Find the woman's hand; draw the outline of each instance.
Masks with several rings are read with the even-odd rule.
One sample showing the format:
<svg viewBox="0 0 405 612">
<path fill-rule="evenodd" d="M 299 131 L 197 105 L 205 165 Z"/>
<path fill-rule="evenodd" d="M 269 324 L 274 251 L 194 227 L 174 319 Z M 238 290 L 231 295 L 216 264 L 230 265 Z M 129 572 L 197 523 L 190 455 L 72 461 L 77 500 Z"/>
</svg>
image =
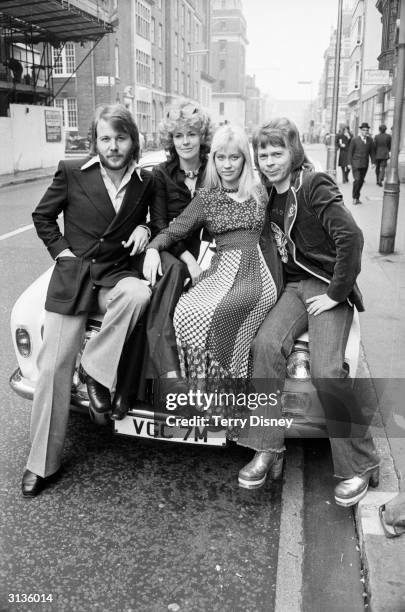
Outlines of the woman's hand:
<svg viewBox="0 0 405 612">
<path fill-rule="evenodd" d="M 148 248 L 146 252 L 144 260 L 143 269 L 143 273 L 144 277 L 148 280 L 152 287 L 156 284 L 157 275 L 162 276 L 162 272 L 161 261 L 159 253 L 156 249 L 152 248 Z"/>
<path fill-rule="evenodd" d="M 142 226 L 137 226 L 133 231 L 127 241 L 123 241 L 122 245 L 126 248 L 132 247 L 130 255 L 135 255 L 144 251 L 149 242 L 149 234 L 146 228 Z"/>
<path fill-rule="evenodd" d="M 307 313 L 315 316 L 320 314 L 325 311 L 329 310 L 335 307 L 339 303 L 333 300 L 325 293 L 320 295 L 314 296 L 306 300 L 306 303 L 310 305 L 307 308 Z"/>
<path fill-rule="evenodd" d="M 203 271 L 199 264 L 194 260 L 195 261 L 187 263 L 187 266 L 191 280 L 192 286 L 195 286 L 199 280 L 200 277 Z"/>
</svg>

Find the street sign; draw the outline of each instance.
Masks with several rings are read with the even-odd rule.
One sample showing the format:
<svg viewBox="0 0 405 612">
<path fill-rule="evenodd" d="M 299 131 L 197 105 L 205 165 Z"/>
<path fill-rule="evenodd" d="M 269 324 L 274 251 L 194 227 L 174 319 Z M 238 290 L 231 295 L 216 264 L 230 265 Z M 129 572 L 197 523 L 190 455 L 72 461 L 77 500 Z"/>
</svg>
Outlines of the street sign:
<svg viewBox="0 0 405 612">
<path fill-rule="evenodd" d="M 369 69 L 364 71 L 364 85 L 390 85 L 390 76 L 388 70 Z"/>
<path fill-rule="evenodd" d="M 62 138 L 62 119 L 61 114 L 59 110 L 45 110 L 45 122 L 46 138 L 46 142 L 61 142 Z"/>
</svg>

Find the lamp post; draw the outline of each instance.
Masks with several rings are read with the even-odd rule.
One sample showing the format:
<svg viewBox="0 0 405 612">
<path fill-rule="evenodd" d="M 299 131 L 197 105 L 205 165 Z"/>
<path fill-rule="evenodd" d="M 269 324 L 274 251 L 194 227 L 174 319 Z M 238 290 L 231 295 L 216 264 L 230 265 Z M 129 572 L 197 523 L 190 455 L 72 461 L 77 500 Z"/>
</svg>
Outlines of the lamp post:
<svg viewBox="0 0 405 612">
<path fill-rule="evenodd" d="M 336 155 L 337 151 L 336 146 L 337 121 L 338 113 L 339 87 L 340 65 L 342 26 L 342 6 L 343 0 L 339 0 L 338 7 L 338 16 L 335 53 L 335 64 L 333 88 L 332 113 L 331 122 L 330 140 L 327 147 L 327 171 L 330 176 L 335 179 L 336 177 Z"/>
<path fill-rule="evenodd" d="M 398 170 L 398 163 L 400 143 L 404 91 L 405 69 L 405 0 L 401 0 L 400 5 L 400 19 L 398 45 L 398 53 L 396 77 L 394 112 L 391 153 L 391 157 L 386 178 L 384 185 L 383 206 L 381 223 L 379 253 L 388 254 L 394 251 L 399 201 L 400 188 Z"/>
</svg>

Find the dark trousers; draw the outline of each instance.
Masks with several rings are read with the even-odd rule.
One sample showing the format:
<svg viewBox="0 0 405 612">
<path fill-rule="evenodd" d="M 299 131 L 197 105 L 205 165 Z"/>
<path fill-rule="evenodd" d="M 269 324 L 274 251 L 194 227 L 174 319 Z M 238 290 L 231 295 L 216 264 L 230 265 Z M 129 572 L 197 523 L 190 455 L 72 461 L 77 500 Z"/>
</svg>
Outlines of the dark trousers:
<svg viewBox="0 0 405 612">
<path fill-rule="evenodd" d="M 366 167 L 364 168 L 352 168 L 353 176 L 354 179 L 352 193 L 353 199 L 358 200 L 360 197 L 360 192 L 364 182 L 365 177 L 367 173 L 368 168 Z"/>
<path fill-rule="evenodd" d="M 344 183 L 348 183 L 349 181 L 348 176 L 349 178 L 350 168 L 351 167 L 345 166 L 341 166 L 342 176 L 342 182 Z"/>
<path fill-rule="evenodd" d="M 170 253 L 164 251 L 160 253 L 163 273 L 153 289 L 149 308 L 143 319 L 142 324 L 138 326 L 127 343 L 122 358 L 118 374 L 117 388 L 123 395 L 131 400 L 139 399 L 148 400 L 148 388 L 147 381 L 160 378 L 169 372 L 180 371 L 180 366 L 175 333 L 173 325 L 173 316 L 175 308 L 184 288 L 184 283 L 189 274 L 186 265 Z"/>
<path fill-rule="evenodd" d="M 387 164 L 388 159 L 376 159 L 376 163 L 375 170 L 376 174 L 377 184 L 382 184 L 384 180 L 385 176 L 385 171 Z"/>
</svg>

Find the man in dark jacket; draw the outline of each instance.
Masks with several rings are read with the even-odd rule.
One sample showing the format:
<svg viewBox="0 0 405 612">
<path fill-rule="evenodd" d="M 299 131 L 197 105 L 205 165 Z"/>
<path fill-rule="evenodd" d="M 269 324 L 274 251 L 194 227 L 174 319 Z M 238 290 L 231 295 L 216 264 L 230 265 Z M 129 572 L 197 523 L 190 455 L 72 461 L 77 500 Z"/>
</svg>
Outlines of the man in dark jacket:
<svg viewBox="0 0 405 612">
<path fill-rule="evenodd" d="M 369 124 L 364 122 L 360 126 L 360 134 L 351 140 L 348 153 L 348 166 L 351 166 L 354 180 L 352 193 L 353 201 L 353 205 L 361 204 L 360 198 L 360 194 L 368 168 L 370 157 L 373 167 L 375 160 L 374 145 L 373 140 L 369 135 Z"/>
<path fill-rule="evenodd" d="M 131 266 L 130 256 L 143 251 L 149 240 L 150 231 L 145 222 L 152 193 L 151 173 L 140 170 L 137 165 L 139 150 L 138 130 L 129 111 L 119 104 L 100 108 L 96 114 L 92 131 L 92 158 L 85 163 L 81 161 L 60 162 L 53 181 L 33 213 L 36 230 L 55 262 L 46 298 L 43 343 L 39 359 L 39 374 L 33 402 L 31 422 L 31 449 L 22 483 L 23 496 L 32 497 L 40 493 L 60 467 L 70 404 L 71 383 L 77 355 L 81 346 L 88 313 L 100 310 L 105 313 L 99 333 L 88 341 L 81 360 L 93 411 L 106 414 L 112 410 L 111 395 L 124 343 L 149 303 L 151 290 Z M 62 212 L 65 232 L 61 233 L 57 220 Z"/>
<path fill-rule="evenodd" d="M 253 364 L 253 381 L 256 391 L 280 393 L 284 385 L 286 361 L 298 336 L 308 329 L 311 358 L 311 374 L 326 415 L 336 476 L 344 480 L 335 487 L 335 500 L 340 506 L 351 506 L 365 495 L 369 484 L 376 484 L 378 463 L 372 439 L 369 434 L 352 388 L 352 383 L 343 362 L 346 345 L 353 317 L 353 304 L 360 310 L 364 310 L 362 298 L 356 283 L 360 269 L 363 240 L 361 231 L 344 205 L 342 196 L 333 180 L 327 174 L 303 169 L 305 157 L 297 129 L 291 121 L 282 118 L 274 120 L 260 128 L 253 141 L 255 163 L 270 196 L 267 222 L 274 235 L 282 264 L 286 284 L 282 295 L 263 323 L 252 346 Z M 239 485 L 246 488 L 254 488 L 262 485 L 268 472 L 274 477 L 281 476 L 282 454 L 284 447 L 284 430 L 280 427 L 250 427 L 247 436 L 244 431 L 239 443 L 257 450 L 253 460 L 239 472 Z M 265 413 L 280 416 L 280 406 L 263 408 Z"/>
<path fill-rule="evenodd" d="M 383 186 L 383 183 L 385 175 L 385 169 L 390 155 L 391 145 L 391 136 L 388 134 L 386 134 L 386 125 L 383 124 L 379 126 L 379 134 L 374 137 L 375 157 L 375 163 L 376 181 L 378 186 Z"/>
</svg>

